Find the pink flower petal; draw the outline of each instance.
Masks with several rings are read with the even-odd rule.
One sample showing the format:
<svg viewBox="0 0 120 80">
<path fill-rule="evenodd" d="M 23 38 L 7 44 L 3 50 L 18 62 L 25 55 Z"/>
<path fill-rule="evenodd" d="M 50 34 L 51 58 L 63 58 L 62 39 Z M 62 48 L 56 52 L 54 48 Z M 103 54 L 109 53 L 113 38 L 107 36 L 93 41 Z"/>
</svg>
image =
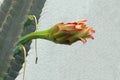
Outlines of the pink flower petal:
<svg viewBox="0 0 120 80">
<path fill-rule="evenodd" d="M 76 25 L 75 28 L 78 29 L 82 29 L 81 25 Z"/>
<path fill-rule="evenodd" d="M 76 22 L 71 23 L 76 25 L 78 23 Z"/>
<path fill-rule="evenodd" d="M 77 22 L 69 22 L 66 24 L 75 24 L 76 26 Z"/>
<path fill-rule="evenodd" d="M 78 21 L 78 23 L 84 23 L 88 21 L 85 19 Z"/>
<path fill-rule="evenodd" d="M 95 33 L 95 30 L 92 29 L 91 32 L 94 33 Z"/>
<path fill-rule="evenodd" d="M 81 26 L 83 25 L 76 25 L 75 28 L 77 31 L 82 31 L 82 27 Z"/>
<path fill-rule="evenodd" d="M 87 41 L 86 39 L 81 39 L 81 41 L 84 45 Z"/>
<path fill-rule="evenodd" d="M 70 26 L 70 28 L 75 29 L 75 26 Z"/>
<path fill-rule="evenodd" d="M 89 30 L 89 34 L 94 34 L 95 33 L 95 29 L 94 31 L 91 27 Z"/>
<path fill-rule="evenodd" d="M 93 40 L 94 40 L 94 37 L 92 36 L 89 37 Z"/>
</svg>

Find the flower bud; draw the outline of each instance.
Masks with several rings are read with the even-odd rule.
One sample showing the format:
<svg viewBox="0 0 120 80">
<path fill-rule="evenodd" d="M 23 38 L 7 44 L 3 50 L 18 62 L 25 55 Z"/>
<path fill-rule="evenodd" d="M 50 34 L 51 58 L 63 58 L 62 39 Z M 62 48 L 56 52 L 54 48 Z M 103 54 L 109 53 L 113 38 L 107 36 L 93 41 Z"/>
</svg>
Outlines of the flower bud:
<svg viewBox="0 0 120 80">
<path fill-rule="evenodd" d="M 37 39 L 37 38 L 49 40 L 56 43 L 63 44 L 71 45 L 73 43 L 77 41 L 81 41 L 83 44 L 86 43 L 87 40 L 85 39 L 89 38 L 93 39 L 95 38 L 91 35 L 96 32 L 94 31 L 96 30 L 92 30 L 94 29 L 89 27 L 84 23 L 88 20 L 81 20 L 77 22 L 70 22 L 65 24 L 62 22 L 63 23 L 59 23 L 55 25 L 49 29 L 47 30 L 34 32 L 27 35 L 20 39 L 17 44 L 24 44 L 29 41 L 33 39 Z"/>
<path fill-rule="evenodd" d="M 88 20 L 81 20 L 77 22 L 70 22 L 65 24 L 63 23 L 59 23 L 54 26 L 51 28 L 50 29 L 49 36 L 50 40 L 56 43 L 63 44 L 68 44 L 69 45 L 75 42 L 80 40 L 81 42 L 86 43 L 87 40 L 85 39 L 89 38 L 93 39 L 95 38 L 91 35 L 96 32 L 94 31 L 96 30 L 94 30 L 86 25 L 85 22 Z"/>
</svg>

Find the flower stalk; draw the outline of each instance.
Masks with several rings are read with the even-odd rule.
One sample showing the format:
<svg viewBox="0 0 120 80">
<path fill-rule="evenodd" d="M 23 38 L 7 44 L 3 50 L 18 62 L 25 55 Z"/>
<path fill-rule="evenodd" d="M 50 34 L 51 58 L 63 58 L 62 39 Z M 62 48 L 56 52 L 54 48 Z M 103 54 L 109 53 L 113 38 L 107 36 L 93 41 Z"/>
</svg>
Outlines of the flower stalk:
<svg viewBox="0 0 120 80">
<path fill-rule="evenodd" d="M 17 45 L 22 44 L 24 44 L 33 39 L 37 39 L 38 38 L 43 39 L 47 39 L 48 41 L 49 32 L 50 31 L 46 30 L 45 31 L 33 32 L 21 38 L 17 43 Z"/>
</svg>

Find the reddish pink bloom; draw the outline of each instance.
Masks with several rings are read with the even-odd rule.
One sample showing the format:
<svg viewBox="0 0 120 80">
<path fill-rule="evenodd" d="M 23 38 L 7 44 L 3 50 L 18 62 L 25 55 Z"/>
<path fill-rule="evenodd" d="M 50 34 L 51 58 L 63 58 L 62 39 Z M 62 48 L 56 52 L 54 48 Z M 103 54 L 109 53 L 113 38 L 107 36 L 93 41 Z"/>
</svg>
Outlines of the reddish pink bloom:
<svg viewBox="0 0 120 80">
<path fill-rule="evenodd" d="M 91 35 L 95 33 L 95 30 L 92 30 L 94 29 L 89 27 L 84 23 L 88 20 L 82 19 L 84 20 L 81 20 L 77 22 L 70 22 L 65 24 L 62 22 L 63 23 L 59 23 L 54 26 L 50 29 L 50 33 L 51 33 L 49 37 L 50 37 L 51 40 L 57 43 L 64 44 L 71 44 L 79 40 L 84 43 L 85 43 L 88 41 L 85 39 L 89 38 L 93 39 L 95 38 Z"/>
</svg>

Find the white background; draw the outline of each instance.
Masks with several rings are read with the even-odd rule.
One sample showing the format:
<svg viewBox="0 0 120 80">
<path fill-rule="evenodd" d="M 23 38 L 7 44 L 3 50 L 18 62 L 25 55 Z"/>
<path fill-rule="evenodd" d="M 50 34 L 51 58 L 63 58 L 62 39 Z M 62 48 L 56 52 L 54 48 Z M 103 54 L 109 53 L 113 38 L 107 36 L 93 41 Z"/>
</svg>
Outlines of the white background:
<svg viewBox="0 0 120 80">
<path fill-rule="evenodd" d="M 42 30 L 50 28 L 50 27 L 59 22 L 62 22 L 77 21 L 81 19 L 86 19 L 88 20 L 87 24 L 95 29 L 96 32 L 94 36 L 95 36 L 95 40 L 88 40 L 86 44 L 82 44 L 80 41 L 70 46 L 64 45 L 56 44 L 52 42 L 44 40 L 38 40 L 38 55 L 39 57 L 38 64 L 35 64 L 35 55 L 34 42 L 32 43 L 31 48 L 31 49 L 27 58 L 27 66 L 25 80 L 120 80 L 120 36 L 119 38 L 120 32 L 120 4 L 120 0 L 47 0 L 43 9 L 40 20 L 39 21 L 39 30 Z M 19 75 L 16 80 L 22 80 L 22 74 L 23 70 L 21 70 Z"/>
</svg>

